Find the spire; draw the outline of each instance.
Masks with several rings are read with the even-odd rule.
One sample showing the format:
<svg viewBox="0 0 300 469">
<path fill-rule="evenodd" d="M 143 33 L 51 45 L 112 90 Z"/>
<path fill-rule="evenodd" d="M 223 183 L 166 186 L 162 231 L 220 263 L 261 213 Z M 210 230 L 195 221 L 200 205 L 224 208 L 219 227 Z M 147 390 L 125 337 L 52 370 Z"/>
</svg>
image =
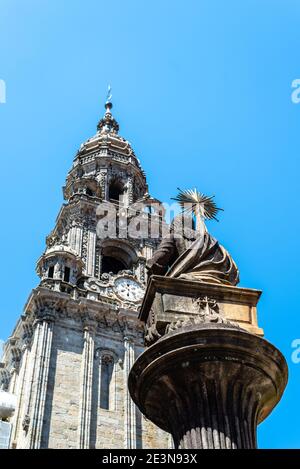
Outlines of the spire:
<svg viewBox="0 0 300 469">
<path fill-rule="evenodd" d="M 103 133 L 118 133 L 119 129 L 119 126 L 117 122 L 112 115 L 111 110 L 113 106 L 111 99 L 112 99 L 111 86 L 109 85 L 106 99 L 105 106 L 104 106 L 106 110 L 104 115 L 103 117 L 99 122 L 97 128 L 98 132 Z"/>
</svg>

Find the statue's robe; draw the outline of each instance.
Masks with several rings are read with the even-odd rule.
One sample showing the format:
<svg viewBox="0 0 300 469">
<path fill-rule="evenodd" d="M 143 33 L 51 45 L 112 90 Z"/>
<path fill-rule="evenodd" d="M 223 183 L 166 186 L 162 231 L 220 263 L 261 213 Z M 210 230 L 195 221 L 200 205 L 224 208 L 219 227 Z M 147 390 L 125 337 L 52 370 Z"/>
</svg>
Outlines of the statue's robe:
<svg viewBox="0 0 300 469">
<path fill-rule="evenodd" d="M 212 283 L 218 283 L 230 285 L 236 285 L 239 281 L 239 271 L 234 261 L 224 247 L 220 245 L 216 239 L 206 232 L 203 236 L 198 236 L 193 239 L 188 240 L 179 235 L 175 236 L 173 232 L 168 236 L 164 238 L 150 261 L 148 261 L 147 266 L 150 274 L 164 275 L 175 278 L 183 278 Z"/>
</svg>

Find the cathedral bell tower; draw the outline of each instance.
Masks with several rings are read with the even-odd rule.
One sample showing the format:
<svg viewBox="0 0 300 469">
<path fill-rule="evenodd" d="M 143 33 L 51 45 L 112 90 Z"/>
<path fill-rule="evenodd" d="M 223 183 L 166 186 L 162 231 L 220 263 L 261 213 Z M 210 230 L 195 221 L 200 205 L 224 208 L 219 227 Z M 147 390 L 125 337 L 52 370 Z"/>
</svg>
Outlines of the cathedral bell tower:
<svg viewBox="0 0 300 469">
<path fill-rule="evenodd" d="M 135 406 L 129 395 L 127 383 L 130 368 L 143 350 L 143 327 L 138 318 L 138 311 L 145 291 L 146 277 L 145 265 L 160 241 L 159 237 L 135 236 L 124 230 L 123 221 L 127 223 L 138 214 L 140 224 L 160 227 L 163 222 L 163 214 L 157 200 L 149 195 L 145 174 L 129 142 L 119 135 L 119 126 L 112 114 L 112 105 L 110 97 L 105 104 L 105 114 L 98 124 L 96 134 L 80 146 L 67 177 L 63 192 L 65 201 L 58 215 L 54 229 L 46 239 L 47 247 L 37 263 L 37 271 L 41 283 L 31 292 L 22 315 L 6 345 L 0 369 L 0 386 L 6 391 L 16 396 L 16 409 L 10 420 L 11 426 L 10 448 L 142 448 L 169 447 L 169 436 L 144 418 Z M 112 236 L 99 236 L 98 228 L 104 213 L 101 207 L 110 207 L 116 221 L 116 229 Z"/>
</svg>

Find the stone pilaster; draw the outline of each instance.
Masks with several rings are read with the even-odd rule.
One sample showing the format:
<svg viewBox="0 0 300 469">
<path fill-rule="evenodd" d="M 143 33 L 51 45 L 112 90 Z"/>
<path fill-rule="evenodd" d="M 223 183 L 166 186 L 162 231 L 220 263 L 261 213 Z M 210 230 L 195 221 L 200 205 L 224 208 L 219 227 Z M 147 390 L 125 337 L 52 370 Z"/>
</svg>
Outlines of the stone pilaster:
<svg viewBox="0 0 300 469">
<path fill-rule="evenodd" d="M 18 385 L 16 393 L 18 399 L 12 427 L 13 428 L 11 437 L 12 447 L 18 447 L 18 435 L 20 432 L 21 419 L 24 409 L 25 390 L 26 386 L 25 386 L 28 367 L 28 364 L 30 352 L 31 338 L 26 336 L 22 348 L 22 357 L 21 361 L 18 381 Z"/>
<path fill-rule="evenodd" d="M 76 226 L 76 224 L 73 226 L 72 227 L 70 233 L 70 247 L 76 251 L 79 256 L 81 255 L 82 247 L 83 232 L 83 228 L 80 226 Z"/>
<path fill-rule="evenodd" d="M 8 391 L 10 382 L 10 374 L 6 368 L 5 367 L 5 363 L 1 362 L 0 363 L 0 389 L 4 391 Z"/>
<path fill-rule="evenodd" d="M 145 283 L 146 277 L 146 269 L 145 267 L 146 263 L 146 259 L 144 258 L 140 258 L 138 262 L 138 265 L 137 272 L 136 272 L 141 283 Z"/>
<path fill-rule="evenodd" d="M 90 445 L 91 418 L 92 400 L 92 386 L 94 362 L 94 339 L 96 324 L 94 321 L 87 319 L 83 321 L 84 327 L 84 341 L 82 358 L 81 379 L 80 395 L 79 418 L 78 447 L 82 449 L 88 449 Z"/>
<path fill-rule="evenodd" d="M 127 198 L 128 196 L 127 206 L 129 206 L 133 203 L 134 197 L 133 191 L 134 193 L 133 187 L 134 183 L 134 179 L 132 175 L 129 175 L 128 177 L 128 181 L 127 185 L 128 189 L 128 193 Z"/>
<path fill-rule="evenodd" d="M 21 351 L 18 346 L 12 344 L 11 349 L 11 356 L 12 354 L 11 361 L 11 366 L 12 364 L 10 371 L 11 376 L 10 383 L 10 387 L 9 389 L 11 393 L 15 394 L 16 392 L 17 385 L 20 367 L 21 355 Z"/>
<path fill-rule="evenodd" d="M 95 268 L 95 261 L 96 241 L 96 232 L 92 231 L 89 231 L 88 234 L 87 251 L 86 270 L 86 274 L 89 276 L 94 276 Z"/>
<path fill-rule="evenodd" d="M 136 409 L 135 405 L 130 396 L 128 388 L 128 378 L 130 370 L 134 363 L 135 359 L 135 350 L 134 343 L 132 338 L 128 336 L 124 336 L 124 363 L 123 367 L 124 379 L 124 448 L 131 449 L 136 448 Z"/>
<path fill-rule="evenodd" d="M 101 189 L 101 197 L 103 200 L 107 200 L 108 199 L 107 188 L 107 170 L 101 170 L 98 177 L 99 182 Z"/>
<path fill-rule="evenodd" d="M 98 254 L 98 276 L 99 280 L 101 278 L 102 270 L 102 260 L 103 256 L 102 249 L 100 246 Z"/>
<path fill-rule="evenodd" d="M 46 306 L 44 311 L 38 313 L 34 326 L 34 333 L 32 351 L 32 360 L 31 379 L 29 383 L 29 391 L 28 389 L 29 400 L 24 418 L 28 423 L 27 446 L 32 449 L 40 448 L 41 444 L 42 432 L 48 381 L 49 370 L 55 315 L 53 310 L 46 312 Z"/>
</svg>

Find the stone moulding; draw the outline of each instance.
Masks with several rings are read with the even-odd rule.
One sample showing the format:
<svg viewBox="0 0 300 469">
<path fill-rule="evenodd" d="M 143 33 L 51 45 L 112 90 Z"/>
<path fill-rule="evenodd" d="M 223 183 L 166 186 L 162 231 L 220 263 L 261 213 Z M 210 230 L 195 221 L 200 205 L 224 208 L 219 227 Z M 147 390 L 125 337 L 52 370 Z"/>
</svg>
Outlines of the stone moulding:
<svg viewBox="0 0 300 469">
<path fill-rule="evenodd" d="M 59 292 L 50 292 L 45 288 L 39 287 L 34 290 L 28 302 L 25 310 L 28 318 L 36 316 L 35 297 L 41 297 L 43 302 L 47 305 L 50 299 L 56 298 L 57 312 L 57 322 L 61 324 L 70 324 L 70 320 L 81 329 L 82 320 L 88 317 L 97 322 L 97 328 L 115 331 L 126 329 L 130 330 L 133 328 L 139 331 L 140 336 L 143 332 L 143 324 L 138 320 L 136 312 L 125 307 L 118 307 L 114 304 L 99 302 L 84 298 L 81 298 L 80 301 L 73 300 L 69 295 Z"/>
</svg>

